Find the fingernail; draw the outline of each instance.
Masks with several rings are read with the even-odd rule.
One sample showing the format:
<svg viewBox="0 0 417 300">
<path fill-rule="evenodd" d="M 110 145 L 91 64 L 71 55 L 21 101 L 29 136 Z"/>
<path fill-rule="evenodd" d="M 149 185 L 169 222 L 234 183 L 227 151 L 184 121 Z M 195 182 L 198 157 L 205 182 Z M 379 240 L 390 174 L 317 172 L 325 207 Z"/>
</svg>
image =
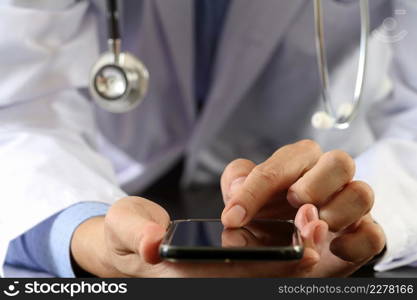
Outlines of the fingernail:
<svg viewBox="0 0 417 300">
<path fill-rule="evenodd" d="M 239 205 L 235 205 L 226 213 L 225 217 L 232 226 L 240 226 L 246 216 L 246 209 Z"/>
<path fill-rule="evenodd" d="M 306 216 L 307 222 L 311 222 L 317 220 L 318 220 L 318 211 L 316 207 L 312 205 L 310 205 L 306 212 Z"/>
<path fill-rule="evenodd" d="M 302 204 L 301 200 L 300 199 L 297 194 L 293 191 L 288 191 L 287 195 L 287 199 L 290 205 L 296 208 L 300 207 Z"/>
</svg>

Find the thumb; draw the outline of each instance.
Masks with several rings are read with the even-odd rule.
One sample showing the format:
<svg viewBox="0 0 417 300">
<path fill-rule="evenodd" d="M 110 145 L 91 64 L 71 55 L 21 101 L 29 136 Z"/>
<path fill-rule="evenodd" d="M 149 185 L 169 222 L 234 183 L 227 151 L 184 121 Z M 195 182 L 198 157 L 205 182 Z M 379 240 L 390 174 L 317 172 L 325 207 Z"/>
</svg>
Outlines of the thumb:
<svg viewBox="0 0 417 300">
<path fill-rule="evenodd" d="M 143 260 L 147 263 L 155 264 L 160 261 L 158 250 L 161 241 L 169 224 L 170 218 L 167 212 L 159 205 L 151 201 L 138 197 L 125 197 L 114 204 L 110 210 L 106 217 L 106 228 L 110 231 L 111 241 L 115 250 L 120 253 L 136 253 Z"/>
<path fill-rule="evenodd" d="M 159 246 L 166 232 L 166 226 L 161 225 L 154 222 L 148 222 L 142 229 L 141 238 L 137 247 L 140 256 L 146 263 L 153 264 L 158 264 L 161 260 L 159 253 Z"/>
</svg>

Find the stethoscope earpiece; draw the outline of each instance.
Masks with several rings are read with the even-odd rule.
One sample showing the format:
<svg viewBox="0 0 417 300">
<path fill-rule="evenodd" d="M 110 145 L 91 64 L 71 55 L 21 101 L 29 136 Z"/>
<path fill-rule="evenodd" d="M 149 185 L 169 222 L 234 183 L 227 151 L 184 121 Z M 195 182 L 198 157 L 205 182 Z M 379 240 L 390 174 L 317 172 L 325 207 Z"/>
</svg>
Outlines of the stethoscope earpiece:
<svg viewBox="0 0 417 300">
<path fill-rule="evenodd" d="M 326 112 L 324 111 L 318 111 L 312 116 L 311 121 L 313 127 L 317 129 L 330 129 L 334 127 L 335 123 L 335 119 Z"/>
<path fill-rule="evenodd" d="M 352 103 L 346 102 L 340 105 L 337 113 L 338 117 L 337 119 L 330 114 L 325 111 L 319 111 L 314 114 L 311 119 L 312 126 L 317 129 L 329 129 L 333 128 L 340 129 L 347 129 L 350 125 L 350 118 L 354 111 L 354 107 Z"/>
</svg>

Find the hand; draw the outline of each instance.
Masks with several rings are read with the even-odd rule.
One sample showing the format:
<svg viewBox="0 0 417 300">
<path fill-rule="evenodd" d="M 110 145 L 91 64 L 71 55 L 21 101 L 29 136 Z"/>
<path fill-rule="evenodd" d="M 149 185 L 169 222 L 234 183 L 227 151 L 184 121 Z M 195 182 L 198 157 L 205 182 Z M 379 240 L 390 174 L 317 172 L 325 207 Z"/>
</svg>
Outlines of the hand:
<svg viewBox="0 0 417 300">
<path fill-rule="evenodd" d="M 166 211 L 155 203 L 139 197 L 126 197 L 116 202 L 110 209 L 105 217 L 99 217 L 88 220 L 79 226 L 74 233 L 71 243 L 71 253 L 78 266 L 90 273 L 100 277 L 116 277 L 145 276 L 149 270 L 149 265 L 157 263 L 159 259 L 157 248 L 164 235 L 170 219 Z"/>
<path fill-rule="evenodd" d="M 281 148 L 263 163 L 256 165 L 251 161 L 240 159 L 233 162 L 227 166 L 222 176 L 221 184 L 225 208 L 222 215 L 223 224 L 228 227 L 242 227 L 255 218 L 266 218 L 295 219 L 304 237 L 312 235 L 319 258 L 316 265 L 305 276 L 321 277 L 326 276 L 347 276 L 378 254 L 385 246 L 385 238 L 381 227 L 373 222 L 370 212 L 374 200 L 373 191 L 366 183 L 352 180 L 355 171 L 354 160 L 347 154 L 339 150 L 323 153 L 315 142 L 306 140 Z"/>
<path fill-rule="evenodd" d="M 74 260 L 81 268 L 90 273 L 102 277 L 285 277 L 292 277 L 305 276 L 311 272 L 311 268 L 316 265 L 319 258 L 315 242 L 313 226 L 307 226 L 304 231 L 304 240 L 306 247 L 303 259 L 298 261 L 280 262 L 257 262 L 205 263 L 199 262 L 191 263 L 173 263 L 159 260 L 158 247 L 164 235 L 169 222 L 169 217 L 163 208 L 152 202 L 138 197 L 128 197 L 120 200 L 111 207 L 106 217 L 93 218 L 80 225 L 74 234 L 71 245 L 71 250 Z M 224 244 L 238 245 L 239 236 L 234 236 L 226 232 L 223 236 Z M 307 210 L 300 210 L 299 220 L 308 219 Z M 311 224 L 325 225 L 323 221 L 317 220 Z M 260 235 L 256 228 L 251 228 L 252 233 Z"/>
</svg>

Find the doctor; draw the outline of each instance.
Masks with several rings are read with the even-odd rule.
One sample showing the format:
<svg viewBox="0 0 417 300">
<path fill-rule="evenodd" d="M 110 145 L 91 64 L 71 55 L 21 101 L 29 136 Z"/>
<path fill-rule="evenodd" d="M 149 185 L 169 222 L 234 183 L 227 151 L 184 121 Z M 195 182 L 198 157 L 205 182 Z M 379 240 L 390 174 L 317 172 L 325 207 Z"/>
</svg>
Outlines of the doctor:
<svg viewBox="0 0 417 300">
<path fill-rule="evenodd" d="M 223 1 L 161 0 L 123 1 L 125 49 L 138 55 L 149 68 L 152 78 L 149 95 L 138 109 L 123 115 L 110 114 L 92 106 L 84 92 L 88 80 L 89 68 L 105 46 L 102 2 L 68 1 L 8 1 L 0 5 L 1 69 L 6 75 L 0 83 L 0 149 L 2 193 L 0 212 L 0 259 L 8 263 L 47 271 L 59 276 L 74 276 L 74 272 L 87 272 L 100 276 L 334 276 L 347 275 L 386 249 L 376 268 L 382 270 L 416 262 L 417 226 L 412 211 L 416 211 L 416 174 L 414 113 L 413 71 L 410 43 L 417 41 L 411 32 L 406 42 L 397 44 L 394 66 L 395 89 L 372 115 L 368 114 L 372 105 L 364 106 L 363 119 L 347 131 L 319 133 L 310 129 L 310 118 L 318 103 L 319 85 L 315 62 L 311 1 Z M 181 182 L 183 187 L 216 182 L 220 176 L 225 205 L 222 220 L 226 226 L 241 226 L 256 216 L 295 217 L 308 247 L 302 262 L 271 264 L 227 264 L 203 266 L 160 263 L 156 249 L 170 218 L 163 208 L 146 199 L 125 196 L 143 191 L 174 166 L 183 156 L 186 160 Z M 330 56 L 332 65 L 336 67 L 353 51 L 352 42 L 359 36 L 358 5 L 331 1 L 326 6 Z M 392 1 L 371 1 L 372 19 L 378 25 L 391 9 Z M 370 104 L 376 96 L 369 92 Z"/>
</svg>

